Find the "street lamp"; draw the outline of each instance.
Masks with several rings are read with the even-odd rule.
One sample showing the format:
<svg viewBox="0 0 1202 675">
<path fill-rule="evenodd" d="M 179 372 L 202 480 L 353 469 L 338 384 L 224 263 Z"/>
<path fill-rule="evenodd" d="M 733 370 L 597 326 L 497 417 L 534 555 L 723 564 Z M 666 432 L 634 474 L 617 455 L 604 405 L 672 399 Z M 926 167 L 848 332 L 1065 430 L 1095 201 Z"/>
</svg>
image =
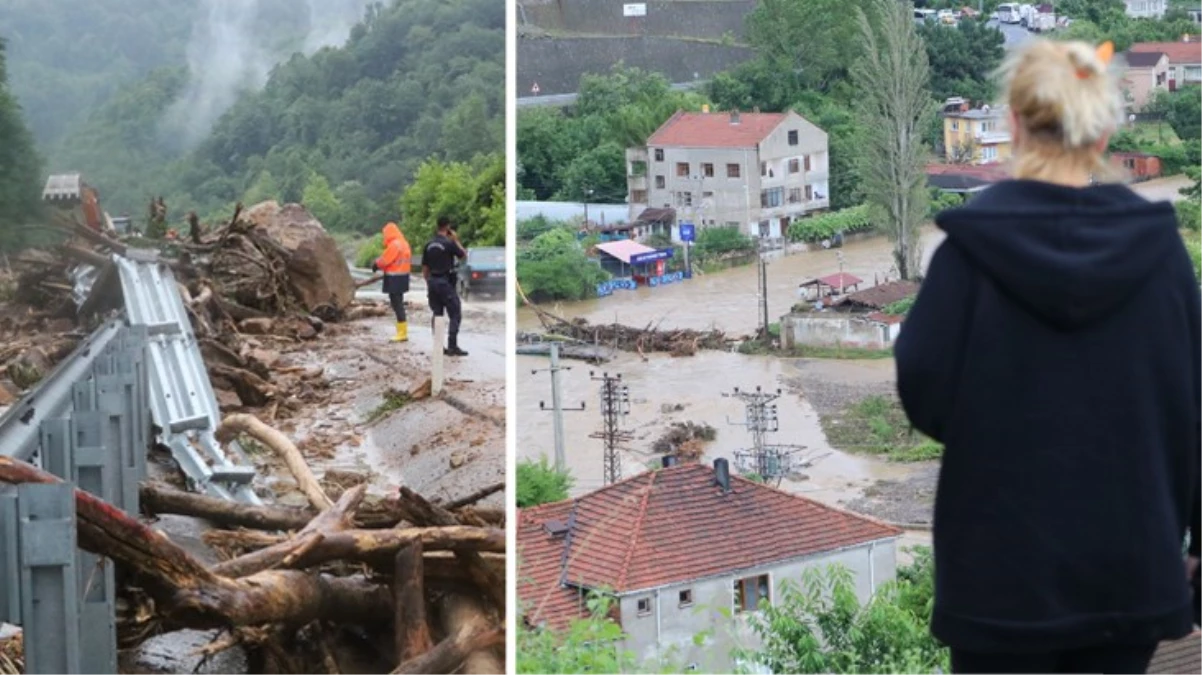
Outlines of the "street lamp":
<svg viewBox="0 0 1202 675">
<path fill-rule="evenodd" d="M 583 204 L 584 208 L 584 225 L 586 230 L 589 229 L 588 206 L 590 198 L 594 193 L 594 189 L 588 188 L 584 192 L 585 199 Z"/>
</svg>

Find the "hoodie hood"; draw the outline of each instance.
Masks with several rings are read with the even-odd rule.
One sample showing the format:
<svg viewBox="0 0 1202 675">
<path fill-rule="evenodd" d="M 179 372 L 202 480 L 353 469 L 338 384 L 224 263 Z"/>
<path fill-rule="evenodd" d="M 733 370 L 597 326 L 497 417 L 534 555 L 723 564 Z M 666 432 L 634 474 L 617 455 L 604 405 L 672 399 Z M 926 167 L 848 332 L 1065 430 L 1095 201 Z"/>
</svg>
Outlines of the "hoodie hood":
<svg viewBox="0 0 1202 675">
<path fill-rule="evenodd" d="M 384 245 L 386 246 L 391 242 L 395 240 L 405 241 L 404 235 L 395 222 L 389 222 L 384 227 L 382 231 Z"/>
<path fill-rule="evenodd" d="M 936 224 L 947 233 L 948 241 L 959 247 L 1006 294 L 1043 321 L 1063 329 L 1078 328 L 1107 316 L 1129 301 L 1172 256 L 1173 246 L 1180 246 L 1175 210 L 1169 202 L 1149 202 L 1124 185 L 1102 185 L 1074 188 L 1033 181 L 1011 180 L 996 184 L 965 205 L 939 214 Z"/>
</svg>

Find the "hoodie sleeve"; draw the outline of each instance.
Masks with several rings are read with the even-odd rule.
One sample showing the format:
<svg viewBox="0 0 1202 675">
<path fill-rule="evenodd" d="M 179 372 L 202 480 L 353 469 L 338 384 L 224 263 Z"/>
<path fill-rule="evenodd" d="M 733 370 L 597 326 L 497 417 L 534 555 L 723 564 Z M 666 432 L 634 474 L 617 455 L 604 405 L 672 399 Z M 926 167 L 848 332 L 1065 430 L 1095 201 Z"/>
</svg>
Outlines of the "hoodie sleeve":
<svg viewBox="0 0 1202 675">
<path fill-rule="evenodd" d="M 1190 452 L 1195 453 L 1195 460 L 1202 444 L 1202 296 L 1196 284 L 1197 278 L 1190 276 L 1191 327 L 1192 331 L 1191 346 L 1194 357 L 1192 372 L 1194 380 L 1193 387 L 1195 400 L 1192 408 L 1198 416 L 1195 420 L 1195 436 Z M 1192 466 L 1193 496 L 1189 528 L 1190 542 L 1188 551 L 1190 556 L 1202 558 L 1202 474 L 1199 470 L 1199 463 L 1195 462 Z"/>
<path fill-rule="evenodd" d="M 911 425 L 936 441 L 942 441 L 964 353 L 973 300 L 974 279 L 963 255 L 952 241 L 945 241 L 935 253 L 918 295 L 903 324 L 894 348 L 899 396 Z"/>
<path fill-rule="evenodd" d="M 392 240 L 386 245 L 381 255 L 377 258 L 376 263 L 378 267 L 382 270 L 396 262 L 401 256 L 401 248 L 396 240 Z"/>
</svg>

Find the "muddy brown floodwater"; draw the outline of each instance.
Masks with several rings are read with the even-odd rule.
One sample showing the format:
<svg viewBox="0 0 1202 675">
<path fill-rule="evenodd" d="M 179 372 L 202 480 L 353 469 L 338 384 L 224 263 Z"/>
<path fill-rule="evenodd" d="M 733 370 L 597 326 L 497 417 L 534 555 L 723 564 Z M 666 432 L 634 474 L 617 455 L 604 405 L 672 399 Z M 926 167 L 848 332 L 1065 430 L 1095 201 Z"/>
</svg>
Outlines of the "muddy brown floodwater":
<svg viewBox="0 0 1202 675">
<path fill-rule="evenodd" d="M 705 447 L 707 463 L 720 456 L 733 460 L 735 451 L 751 445 L 746 429 L 726 423 L 743 417 L 741 402 L 721 395 L 736 387 L 784 390 L 778 403 L 780 431 L 771 442 L 806 446 L 805 455 L 817 458 L 802 480 L 783 481 L 782 489 L 893 522 L 925 526 L 930 523 L 938 462 L 900 464 L 869 456 L 854 455 L 829 447 L 817 415 L 833 412 L 868 395 L 895 392 L 894 362 L 890 359 L 865 361 L 799 360 L 708 351 L 680 359 L 656 353 L 645 359 L 628 352 L 599 368 L 575 361 L 561 376 L 564 406 L 587 405 L 585 412 L 564 412 L 567 466 L 576 479 L 574 495 L 603 485 L 603 447 L 589 435 L 599 428 L 597 384 L 589 379 L 589 371 L 620 373 L 629 386 L 633 406 L 624 426 L 635 435 L 622 457 L 624 475 L 629 476 L 660 463 L 650 447 L 673 422 L 709 423 L 719 431 L 716 439 Z M 756 266 L 751 265 L 700 276 L 680 284 L 626 291 L 602 299 L 544 306 L 560 316 L 584 318 L 593 323 L 618 323 L 639 327 L 658 324 L 662 328 L 720 329 L 734 336 L 752 334 L 758 325 Z M 548 367 L 545 357 L 517 356 L 518 458 L 554 457 L 551 413 L 539 411 L 539 401 L 551 401 L 549 374 L 530 372 Z M 767 266 L 770 320 L 784 315 L 797 300 L 800 281 L 840 271 L 836 251 L 818 249 L 776 258 Z M 841 249 L 844 271 L 863 278 L 866 286 L 889 274 L 893 266 L 891 243 L 883 236 L 854 238 Z M 1172 177 L 1135 185 L 1132 189 L 1153 200 L 1176 200 L 1187 179 Z M 932 225 L 921 229 L 924 268 L 945 235 Z M 518 311 L 518 331 L 538 331 L 540 326 L 535 313 L 524 307 Z M 907 529 L 902 545 L 930 544 L 929 532 L 922 527 Z"/>
</svg>

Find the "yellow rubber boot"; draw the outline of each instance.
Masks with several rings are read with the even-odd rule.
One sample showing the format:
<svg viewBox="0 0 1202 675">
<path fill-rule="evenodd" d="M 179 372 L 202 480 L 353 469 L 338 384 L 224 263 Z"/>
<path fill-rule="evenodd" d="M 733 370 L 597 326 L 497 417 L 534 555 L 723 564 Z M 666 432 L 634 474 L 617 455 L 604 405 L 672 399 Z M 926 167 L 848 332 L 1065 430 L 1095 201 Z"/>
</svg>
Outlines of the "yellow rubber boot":
<svg viewBox="0 0 1202 675">
<path fill-rule="evenodd" d="M 396 325 L 397 331 L 395 336 L 392 341 L 397 342 L 408 342 L 407 331 L 407 322 L 397 322 Z"/>
</svg>

